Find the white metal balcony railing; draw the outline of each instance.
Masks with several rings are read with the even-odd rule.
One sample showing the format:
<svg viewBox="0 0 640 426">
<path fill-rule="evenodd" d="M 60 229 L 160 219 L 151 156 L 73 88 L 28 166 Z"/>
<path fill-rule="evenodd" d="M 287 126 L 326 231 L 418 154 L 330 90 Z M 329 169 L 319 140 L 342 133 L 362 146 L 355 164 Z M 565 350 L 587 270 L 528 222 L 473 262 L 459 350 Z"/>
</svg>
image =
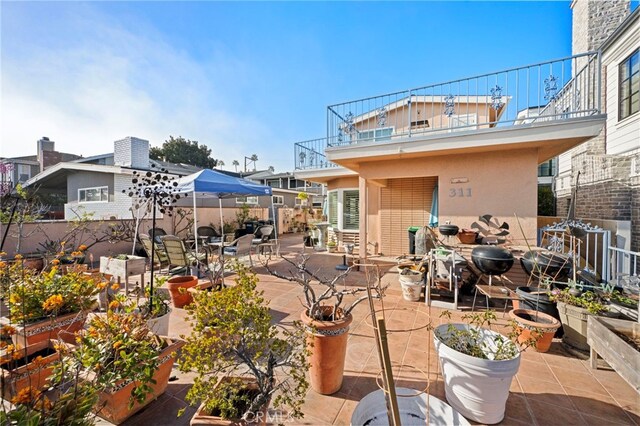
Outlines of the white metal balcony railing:
<svg viewBox="0 0 640 426">
<path fill-rule="evenodd" d="M 383 142 L 425 135 L 497 127 L 522 125 L 544 121 L 563 120 L 600 114 L 601 68 L 600 52 L 590 52 L 565 58 L 468 78 L 332 105 L 327 108 L 327 137 L 295 143 L 295 169 L 306 169 L 336 167 L 325 156 L 325 148 L 368 142 Z"/>
</svg>

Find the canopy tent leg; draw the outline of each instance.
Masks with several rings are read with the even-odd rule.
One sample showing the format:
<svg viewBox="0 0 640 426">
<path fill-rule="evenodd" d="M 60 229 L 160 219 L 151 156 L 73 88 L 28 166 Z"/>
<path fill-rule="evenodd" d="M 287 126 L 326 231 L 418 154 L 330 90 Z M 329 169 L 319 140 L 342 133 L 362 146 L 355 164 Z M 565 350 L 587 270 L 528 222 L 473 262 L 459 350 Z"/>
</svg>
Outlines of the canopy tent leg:
<svg viewBox="0 0 640 426">
<path fill-rule="evenodd" d="M 271 206 L 273 219 L 273 223 L 275 235 L 276 246 L 277 248 L 278 242 L 278 236 L 277 219 L 275 211 L 275 209 L 273 201 L 273 195 L 271 198 Z"/>
<path fill-rule="evenodd" d="M 196 193 L 194 189 L 193 194 L 193 212 L 194 222 L 193 227 L 194 227 L 195 249 L 196 258 L 197 260 L 198 252 L 198 243 L 197 222 L 198 224 L 197 217 Z"/>
<path fill-rule="evenodd" d="M 220 220 L 221 232 L 222 240 L 220 249 L 221 269 L 221 282 L 223 288 L 224 286 L 224 248 L 225 242 L 224 227 L 223 214 L 221 198 L 219 197 L 218 196 L 219 202 Z"/>
</svg>

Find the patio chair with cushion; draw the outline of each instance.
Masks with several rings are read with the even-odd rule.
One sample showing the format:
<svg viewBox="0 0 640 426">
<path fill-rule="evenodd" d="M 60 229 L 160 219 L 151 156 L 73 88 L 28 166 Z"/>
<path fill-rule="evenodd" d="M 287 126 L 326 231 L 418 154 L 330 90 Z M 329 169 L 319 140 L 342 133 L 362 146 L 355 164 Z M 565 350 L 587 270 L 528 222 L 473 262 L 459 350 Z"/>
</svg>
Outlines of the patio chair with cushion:
<svg viewBox="0 0 640 426">
<path fill-rule="evenodd" d="M 158 244 L 162 244 L 161 237 L 167 235 L 167 233 L 161 228 L 151 228 L 148 235 Z"/>
<path fill-rule="evenodd" d="M 161 238 L 164 249 L 167 256 L 170 269 L 169 273 L 173 275 L 182 273 L 186 275 L 189 271 L 190 267 L 200 262 L 205 261 L 206 257 L 206 253 L 200 253 L 196 254 L 186 249 L 183 241 L 178 237 L 171 235 L 166 235 Z"/>
<path fill-rule="evenodd" d="M 159 264 L 161 269 L 164 266 L 168 266 L 168 258 L 163 245 L 155 243 L 154 251 L 154 257 L 153 261 Z M 140 234 L 139 238 L 144 250 L 146 253 L 148 258 L 151 259 L 152 247 L 152 241 L 149 235 L 145 234 Z"/>
</svg>

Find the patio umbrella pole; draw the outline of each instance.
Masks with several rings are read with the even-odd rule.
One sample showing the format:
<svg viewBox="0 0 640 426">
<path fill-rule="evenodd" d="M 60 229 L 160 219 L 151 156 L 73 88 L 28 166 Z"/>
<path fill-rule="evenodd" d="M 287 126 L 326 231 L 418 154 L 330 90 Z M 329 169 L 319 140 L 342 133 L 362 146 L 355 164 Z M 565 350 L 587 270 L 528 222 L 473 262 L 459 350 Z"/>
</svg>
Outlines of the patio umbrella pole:
<svg viewBox="0 0 640 426">
<path fill-rule="evenodd" d="M 224 228 L 223 215 L 222 204 L 220 196 L 218 196 L 219 201 L 220 219 L 221 230 L 220 232 L 222 236 L 221 247 L 220 247 L 221 269 L 221 282 L 223 288 L 224 286 L 224 245 L 225 241 Z"/>
<path fill-rule="evenodd" d="M 273 195 L 271 198 L 271 204 L 273 220 L 273 225 L 274 227 L 276 244 L 277 244 L 278 238 L 278 232 L 277 221 L 274 204 L 273 201 Z"/>
</svg>

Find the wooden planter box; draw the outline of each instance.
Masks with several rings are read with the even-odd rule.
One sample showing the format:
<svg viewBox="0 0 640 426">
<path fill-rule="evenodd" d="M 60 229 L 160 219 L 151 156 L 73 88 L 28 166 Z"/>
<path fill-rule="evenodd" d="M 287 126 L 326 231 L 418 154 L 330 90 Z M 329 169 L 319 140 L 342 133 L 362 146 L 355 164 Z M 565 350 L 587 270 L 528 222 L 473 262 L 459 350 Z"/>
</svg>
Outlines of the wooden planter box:
<svg viewBox="0 0 640 426">
<path fill-rule="evenodd" d="M 587 341 L 591 348 L 590 355 L 591 368 L 597 368 L 597 359 L 598 354 L 624 379 L 638 392 L 640 392 L 640 352 L 633 346 L 614 332 L 623 333 L 628 336 L 638 339 L 640 335 L 640 324 L 636 322 L 593 316 L 589 316 L 587 328 Z"/>
<path fill-rule="evenodd" d="M 115 258 L 102 256 L 100 259 L 100 273 L 107 274 L 116 277 L 119 284 L 123 279 L 125 282 L 125 292 L 128 293 L 128 277 L 134 275 L 140 275 L 140 285 L 144 287 L 144 275 L 146 271 L 146 258 L 138 256 L 128 255 L 128 259 L 124 260 Z"/>
</svg>

